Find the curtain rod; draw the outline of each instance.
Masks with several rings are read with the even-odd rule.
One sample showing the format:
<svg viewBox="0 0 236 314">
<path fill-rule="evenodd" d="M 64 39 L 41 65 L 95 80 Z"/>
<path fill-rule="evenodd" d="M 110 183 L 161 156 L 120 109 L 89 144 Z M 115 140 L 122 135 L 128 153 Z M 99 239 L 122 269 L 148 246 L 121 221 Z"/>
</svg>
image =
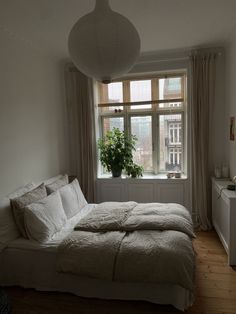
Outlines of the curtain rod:
<svg viewBox="0 0 236 314">
<path fill-rule="evenodd" d="M 192 54 L 197 53 L 215 53 L 219 56 L 223 55 L 223 50 L 225 50 L 221 47 L 209 47 L 205 48 L 199 48 L 187 49 L 184 51 L 177 52 L 173 52 L 172 56 L 170 51 L 166 51 L 166 55 L 162 52 L 162 56 L 158 56 L 158 52 L 155 56 L 154 52 L 153 54 L 140 56 L 140 59 L 138 59 L 136 65 L 148 64 L 155 63 L 163 62 L 180 61 L 185 61 L 189 59 Z M 176 56 L 174 55 L 177 54 Z"/>
</svg>

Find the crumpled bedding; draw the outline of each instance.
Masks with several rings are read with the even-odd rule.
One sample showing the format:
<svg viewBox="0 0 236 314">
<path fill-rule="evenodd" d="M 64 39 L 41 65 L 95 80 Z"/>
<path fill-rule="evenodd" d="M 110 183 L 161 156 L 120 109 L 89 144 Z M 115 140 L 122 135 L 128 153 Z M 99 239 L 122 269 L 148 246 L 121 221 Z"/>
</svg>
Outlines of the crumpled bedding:
<svg viewBox="0 0 236 314">
<path fill-rule="evenodd" d="M 186 208 L 178 204 L 163 204 L 159 203 L 141 204 L 134 202 L 106 202 L 97 205 L 90 213 L 80 220 L 75 229 L 60 245 L 58 251 L 57 270 L 60 272 L 69 272 L 81 276 L 96 278 L 113 281 L 130 282 L 169 283 L 177 284 L 187 289 L 192 291 L 194 283 L 195 255 L 191 240 L 194 236 L 191 217 Z"/>
<path fill-rule="evenodd" d="M 176 204 L 149 203 L 145 204 L 138 204 L 135 202 L 106 202 L 97 205 L 91 213 L 85 217 L 76 225 L 75 230 L 94 231 L 117 231 L 152 230 L 172 230 L 181 231 L 187 234 L 191 237 L 194 237 L 191 217 L 188 211 L 182 205 Z"/>
</svg>

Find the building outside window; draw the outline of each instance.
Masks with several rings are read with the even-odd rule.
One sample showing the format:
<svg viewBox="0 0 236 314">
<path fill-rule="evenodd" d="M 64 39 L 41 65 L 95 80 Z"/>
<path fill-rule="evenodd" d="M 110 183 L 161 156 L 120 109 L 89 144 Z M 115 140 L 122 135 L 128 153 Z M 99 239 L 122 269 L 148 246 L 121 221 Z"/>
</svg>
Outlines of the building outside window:
<svg viewBox="0 0 236 314">
<path fill-rule="evenodd" d="M 184 127 L 186 116 L 186 73 L 179 74 L 171 74 L 142 79 L 138 78 L 111 83 L 107 85 L 98 83 L 99 99 L 99 118 L 100 132 L 99 137 L 103 136 L 109 130 L 115 127 L 137 136 L 136 152 L 134 154 L 134 161 L 143 166 L 146 173 L 151 173 L 155 174 L 178 170 L 183 172 L 186 167 L 186 161 L 183 157 L 186 149 L 186 131 Z"/>
<path fill-rule="evenodd" d="M 181 124 L 177 119 L 176 123 L 171 122 L 168 127 L 169 131 L 169 138 L 170 144 L 177 144 L 181 145 Z"/>
</svg>

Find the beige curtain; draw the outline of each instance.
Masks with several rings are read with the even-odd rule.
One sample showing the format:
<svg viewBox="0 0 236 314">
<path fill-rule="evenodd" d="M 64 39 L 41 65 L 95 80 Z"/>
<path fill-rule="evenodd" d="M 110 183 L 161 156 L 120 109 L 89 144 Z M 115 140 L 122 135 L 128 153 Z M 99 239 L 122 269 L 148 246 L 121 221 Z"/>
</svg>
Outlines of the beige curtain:
<svg viewBox="0 0 236 314">
<path fill-rule="evenodd" d="M 193 212 L 196 216 L 197 222 L 201 229 L 206 230 L 211 228 L 211 177 L 213 169 L 212 154 L 212 133 L 212 117 L 214 101 L 215 71 L 215 65 L 216 53 L 200 53 L 190 56 L 191 66 L 191 134 L 192 160 L 191 164 L 192 186 L 192 202 Z"/>
<path fill-rule="evenodd" d="M 93 81 L 81 73 L 72 65 L 67 65 L 65 69 L 66 92 L 67 98 L 68 129 L 68 130 L 70 161 L 70 175 L 76 175 L 79 181 L 82 190 L 88 202 L 94 202 L 96 198 L 95 193 L 96 163 L 96 147 L 94 115 L 94 104 L 93 85 Z"/>
</svg>

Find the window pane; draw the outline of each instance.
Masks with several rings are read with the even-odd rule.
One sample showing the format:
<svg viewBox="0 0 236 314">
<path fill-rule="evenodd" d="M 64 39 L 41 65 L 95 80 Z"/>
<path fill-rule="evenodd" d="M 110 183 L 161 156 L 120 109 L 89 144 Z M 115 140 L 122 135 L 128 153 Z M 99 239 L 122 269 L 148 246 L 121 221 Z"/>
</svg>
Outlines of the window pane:
<svg viewBox="0 0 236 314">
<path fill-rule="evenodd" d="M 108 84 L 108 102 L 110 103 L 123 102 L 123 87 L 122 82 L 115 82 L 117 83 L 112 83 Z"/>
<path fill-rule="evenodd" d="M 106 84 L 101 84 L 100 95 L 100 103 L 118 103 L 123 102 L 123 83 L 121 82 L 114 82 L 116 83 L 112 83 L 105 85 Z M 118 106 L 114 107 L 102 107 L 102 111 L 110 111 L 119 110 L 119 109 L 123 110 L 123 106 Z"/>
<path fill-rule="evenodd" d="M 182 149 L 182 118 L 181 114 L 177 114 L 173 115 L 159 115 L 159 125 L 160 143 L 159 147 L 160 155 L 160 171 L 181 171 Z"/>
<path fill-rule="evenodd" d="M 111 131 L 114 127 L 117 128 L 119 128 L 122 132 L 124 129 L 124 118 L 122 117 L 105 117 L 107 118 L 103 118 L 103 132 L 104 136 L 107 132 L 107 131 Z"/>
<path fill-rule="evenodd" d="M 136 117 L 131 117 L 131 132 L 132 134 L 137 136 L 138 140 L 136 144 L 136 151 L 134 154 L 134 162 L 138 164 L 143 166 L 145 171 L 150 171 L 153 169 L 152 158 L 152 117 L 150 116 L 137 116 L 139 117 L 134 116 Z"/>
<path fill-rule="evenodd" d="M 175 78 L 171 78 L 159 79 L 159 99 L 170 99 L 181 98 L 182 96 L 182 78 L 180 77 L 173 77 Z"/>
<path fill-rule="evenodd" d="M 150 101 L 151 99 L 151 80 L 140 80 L 138 81 L 131 81 L 130 84 L 130 98 L 131 102 L 140 101 Z M 134 105 L 136 106 L 131 106 L 131 109 L 142 109 L 151 108 L 151 105 Z"/>
<path fill-rule="evenodd" d="M 159 103 L 159 108 L 169 108 L 178 109 L 183 107 L 183 103 L 181 102 L 170 102 L 166 103 Z"/>
</svg>

